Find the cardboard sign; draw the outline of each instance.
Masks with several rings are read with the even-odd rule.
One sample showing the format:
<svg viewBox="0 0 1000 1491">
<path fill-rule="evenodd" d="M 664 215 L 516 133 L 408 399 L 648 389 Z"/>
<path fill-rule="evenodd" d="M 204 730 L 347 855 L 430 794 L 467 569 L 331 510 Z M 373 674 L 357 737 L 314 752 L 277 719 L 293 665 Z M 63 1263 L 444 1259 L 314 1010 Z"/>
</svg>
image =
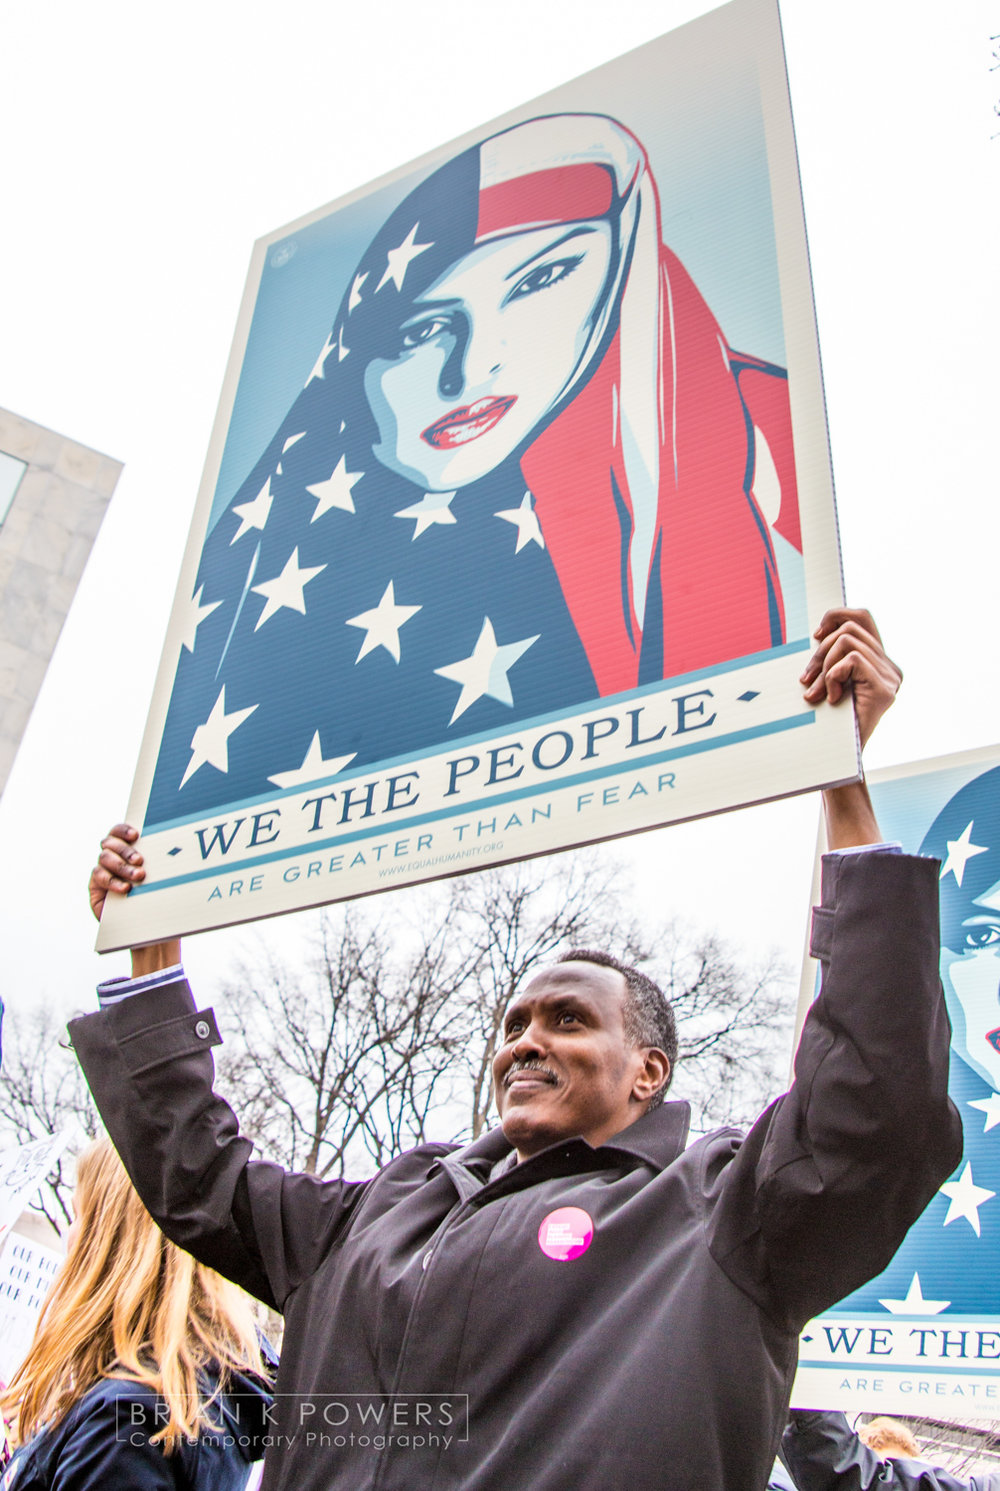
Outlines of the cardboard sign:
<svg viewBox="0 0 1000 1491">
<path fill-rule="evenodd" d="M 16 1221 L 24 1207 L 52 1168 L 69 1141 L 70 1131 L 65 1129 L 53 1135 L 0 1152 L 0 1239 Z"/>
<path fill-rule="evenodd" d="M 1000 1298 L 995 1277 L 1000 1244 L 1000 746 L 875 773 L 869 786 L 885 839 L 900 842 L 907 852 L 933 855 L 941 860 L 941 975 L 953 1031 L 949 1089 L 964 1124 L 964 1158 L 915 1225 L 885 1272 L 808 1326 L 802 1337 L 799 1369 L 792 1401 L 795 1406 L 923 1415 L 947 1419 L 1000 1418 Z"/>
<path fill-rule="evenodd" d="M 535 101 L 257 243 L 129 810 L 143 831 L 148 883 L 105 913 L 101 949 L 263 916 L 582 844 L 856 777 L 859 762 L 850 712 L 807 710 L 798 683 L 816 623 L 842 589 L 815 320 L 776 0 L 739 0 Z"/>
<path fill-rule="evenodd" d="M 28 1350 L 43 1303 L 63 1258 L 59 1250 L 10 1231 L 0 1247 L 0 1385 L 8 1383 Z"/>
</svg>

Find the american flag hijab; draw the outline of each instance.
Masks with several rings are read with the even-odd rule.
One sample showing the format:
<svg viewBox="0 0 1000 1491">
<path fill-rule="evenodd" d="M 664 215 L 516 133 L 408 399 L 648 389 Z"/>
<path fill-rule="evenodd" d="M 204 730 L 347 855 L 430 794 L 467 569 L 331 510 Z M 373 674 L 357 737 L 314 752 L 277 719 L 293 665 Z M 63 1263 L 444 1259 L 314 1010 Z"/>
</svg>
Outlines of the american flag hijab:
<svg viewBox="0 0 1000 1491">
<path fill-rule="evenodd" d="M 680 261 L 662 244 L 659 198 L 644 147 L 614 119 L 593 115 L 562 115 L 534 120 L 490 139 L 480 149 L 479 233 L 511 231 L 550 210 L 546 222 L 606 217 L 614 224 L 616 248 L 607 298 L 583 359 L 552 417 L 525 451 L 521 465 L 569 607 L 602 696 L 777 645 L 784 640 L 784 618 L 775 558 L 767 528 L 753 494 L 755 425 L 740 387 L 740 374 L 779 382 L 768 394 L 773 459 L 779 464 L 791 541 L 800 548 L 786 381 L 780 369 L 732 353 L 712 313 Z M 579 500 L 584 471 L 588 496 Z"/>
<path fill-rule="evenodd" d="M 753 492 L 757 442 L 764 437 L 783 492 L 778 531 L 799 543 L 785 371 L 731 350 L 692 278 L 661 240 L 659 200 L 643 146 L 627 129 L 604 115 L 568 114 L 533 119 L 491 137 L 438 167 L 395 208 L 362 256 L 301 393 L 206 541 L 192 602 L 192 623 L 180 655 L 146 821 L 163 822 L 375 762 L 408 755 L 779 644 L 786 638 L 772 539 Z M 464 485 L 443 491 L 386 458 L 385 415 L 374 370 L 395 363 L 429 290 L 483 247 L 545 228 L 600 224 L 610 245 L 607 272 L 577 337 L 577 356 L 517 448 Z M 460 405 L 449 417 L 473 430 L 482 405 L 498 420 L 503 400 Z M 474 692 L 462 667 L 485 656 L 485 687 Z"/>
</svg>

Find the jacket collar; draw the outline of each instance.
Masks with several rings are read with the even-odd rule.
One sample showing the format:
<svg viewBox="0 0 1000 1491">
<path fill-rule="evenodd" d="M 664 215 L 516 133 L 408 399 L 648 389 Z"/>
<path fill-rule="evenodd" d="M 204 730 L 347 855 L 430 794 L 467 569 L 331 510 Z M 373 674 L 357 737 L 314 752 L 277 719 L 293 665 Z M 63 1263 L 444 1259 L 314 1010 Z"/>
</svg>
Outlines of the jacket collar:
<svg viewBox="0 0 1000 1491">
<path fill-rule="evenodd" d="M 683 1101 L 670 1101 L 647 1113 L 596 1151 L 620 1151 L 643 1161 L 658 1171 L 663 1170 L 683 1152 L 687 1141 L 690 1119 L 690 1105 Z M 449 1157 L 451 1164 L 460 1164 L 481 1180 L 487 1178 L 492 1167 L 511 1152 L 512 1146 L 504 1135 L 501 1126 L 497 1126 Z M 565 1145 L 564 1140 L 550 1147 L 553 1151 Z M 547 1149 L 534 1159 L 551 1152 Z"/>
<path fill-rule="evenodd" d="M 657 1170 L 663 1170 L 679 1157 L 687 1143 L 690 1121 L 690 1105 L 685 1101 L 668 1101 L 645 1115 L 606 1143 L 602 1148 L 621 1151 L 643 1160 Z"/>
</svg>

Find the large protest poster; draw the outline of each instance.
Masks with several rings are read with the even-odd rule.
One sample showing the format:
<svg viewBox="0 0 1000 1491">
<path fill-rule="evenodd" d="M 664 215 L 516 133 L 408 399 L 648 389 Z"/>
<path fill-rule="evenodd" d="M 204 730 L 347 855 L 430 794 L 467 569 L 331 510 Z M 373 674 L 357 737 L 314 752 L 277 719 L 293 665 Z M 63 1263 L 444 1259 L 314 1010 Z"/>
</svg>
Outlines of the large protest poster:
<svg viewBox="0 0 1000 1491">
<path fill-rule="evenodd" d="M 98 946 L 108 948 L 293 909 L 605 838 L 855 777 L 859 760 L 849 712 L 806 709 L 798 682 L 817 620 L 843 593 L 805 230 L 776 0 L 737 0 L 261 240 L 256 247 L 128 814 L 143 830 L 148 883 L 105 915 Z"/>
<path fill-rule="evenodd" d="M 800 1407 L 858 1409 L 956 1419 L 977 1416 L 1000 1420 L 1000 1293 L 997 1288 L 997 1261 L 1000 1256 L 1000 746 L 873 774 L 870 790 L 883 834 L 909 852 L 933 855 L 941 860 L 941 974 L 953 1031 L 949 1087 L 964 1125 L 964 1155 L 956 1172 L 944 1183 L 883 1274 L 806 1327 L 792 1403 Z"/>
</svg>

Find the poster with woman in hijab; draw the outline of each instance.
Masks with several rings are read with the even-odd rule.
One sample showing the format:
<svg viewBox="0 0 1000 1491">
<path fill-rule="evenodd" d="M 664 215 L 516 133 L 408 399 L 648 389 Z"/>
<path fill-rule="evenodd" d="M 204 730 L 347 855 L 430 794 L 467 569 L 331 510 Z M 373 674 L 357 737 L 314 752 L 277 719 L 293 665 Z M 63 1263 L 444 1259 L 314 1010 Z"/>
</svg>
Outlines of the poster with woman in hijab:
<svg viewBox="0 0 1000 1491">
<path fill-rule="evenodd" d="M 873 774 L 869 789 L 885 839 L 940 861 L 941 976 L 952 1029 L 949 1092 L 964 1121 L 964 1157 L 907 1236 L 888 1269 L 807 1328 L 803 1336 L 794 1406 L 914 1414 L 949 1419 L 1000 1418 L 1000 1300 L 996 1285 L 1000 1230 L 1000 747 L 990 747 Z"/>
<path fill-rule="evenodd" d="M 592 841 L 856 776 L 853 720 L 804 707 L 798 682 L 814 626 L 842 592 L 816 333 L 780 32 L 774 0 L 738 0 L 264 239 L 257 246 L 129 812 L 142 827 L 149 880 L 101 926 L 102 947 L 241 920 Z"/>
</svg>

